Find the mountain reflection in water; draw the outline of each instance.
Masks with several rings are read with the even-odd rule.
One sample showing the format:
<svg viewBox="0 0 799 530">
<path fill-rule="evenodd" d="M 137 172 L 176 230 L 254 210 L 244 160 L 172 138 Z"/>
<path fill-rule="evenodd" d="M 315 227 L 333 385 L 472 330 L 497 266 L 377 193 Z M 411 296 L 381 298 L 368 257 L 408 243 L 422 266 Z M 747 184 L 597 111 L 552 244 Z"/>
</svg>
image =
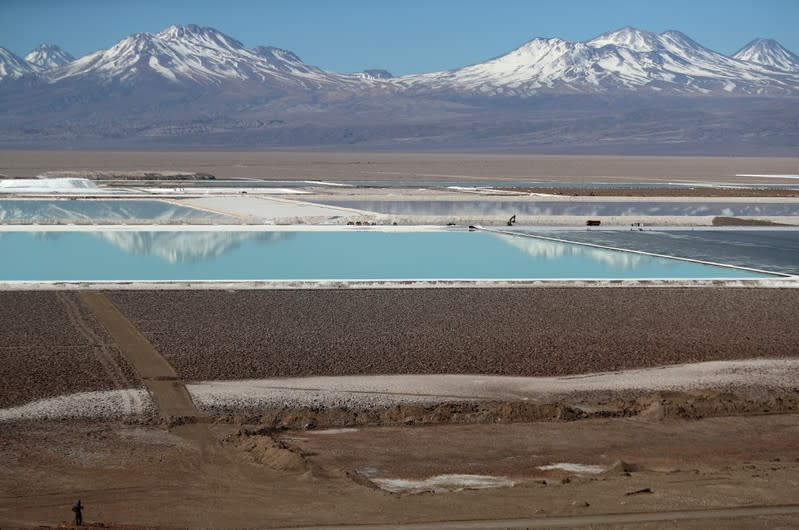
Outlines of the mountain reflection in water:
<svg viewBox="0 0 799 530">
<path fill-rule="evenodd" d="M 651 261 L 651 257 L 639 254 L 595 248 L 575 244 L 571 244 L 519 236 L 500 235 L 501 240 L 518 249 L 528 255 L 537 259 L 554 260 L 565 256 L 578 257 L 613 267 L 618 270 L 631 271 L 635 270 L 647 262 Z"/>
<path fill-rule="evenodd" d="M 645 201 L 626 202 L 622 201 L 508 201 L 473 200 L 453 201 L 422 201 L 418 200 L 400 201 L 326 201 L 322 200 L 318 203 L 394 215 L 440 215 L 459 216 L 492 215 L 529 215 L 552 216 L 562 215 L 613 216 L 669 216 L 673 215 L 686 216 L 752 216 L 756 215 L 783 216 L 799 215 L 799 202 L 755 202 Z"/>
<path fill-rule="evenodd" d="M 127 253 L 133 255 L 150 255 L 157 256 L 172 264 L 187 263 L 197 263 L 211 260 L 236 249 L 243 243 L 252 242 L 267 244 L 295 236 L 290 232 L 263 232 L 259 231 L 245 232 L 214 231 L 190 232 L 175 232 L 153 231 L 148 232 L 105 231 L 92 234 L 112 243 Z"/>
<path fill-rule="evenodd" d="M 53 199 L 41 200 L 15 199 L 11 200 L 0 200 L 0 221 L 33 222 L 86 221 L 162 221 L 211 220 L 221 221 L 231 219 L 224 215 L 156 200 L 105 200 Z"/>
</svg>

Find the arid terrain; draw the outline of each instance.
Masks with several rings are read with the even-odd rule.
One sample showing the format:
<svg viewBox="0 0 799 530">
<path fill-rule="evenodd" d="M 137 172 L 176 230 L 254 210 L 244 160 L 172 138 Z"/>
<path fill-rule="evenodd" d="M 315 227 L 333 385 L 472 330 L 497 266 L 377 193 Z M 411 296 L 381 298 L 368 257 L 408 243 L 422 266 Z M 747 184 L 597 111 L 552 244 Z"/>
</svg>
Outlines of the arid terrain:
<svg viewBox="0 0 799 530">
<path fill-rule="evenodd" d="M 213 175 L 218 179 L 249 178 L 278 180 L 287 179 L 336 181 L 346 180 L 405 181 L 490 181 L 509 184 L 534 180 L 548 181 L 629 183 L 636 182 L 709 182 L 738 183 L 743 182 L 792 183 L 787 179 L 739 176 L 744 175 L 796 175 L 799 171 L 799 158 L 710 157 L 519 155 L 354 153 L 246 151 L 37 151 L 3 150 L 0 154 L 0 173 L 11 178 L 31 178 L 48 171 L 170 171 L 195 172 Z"/>
<path fill-rule="evenodd" d="M 83 319 L 61 322 L 59 332 L 41 336 L 37 351 L 56 352 L 76 332 L 99 359 L 116 346 L 125 358 L 112 357 L 121 369 L 136 368 L 159 406 L 158 411 L 133 416 L 6 421 L 0 435 L 0 517 L 3 527 L 54 525 L 69 519 L 69 506 L 79 497 L 86 506 L 85 520 L 152 526 L 301 526 L 305 525 L 429 523 L 464 520 L 464 528 L 522 528 L 551 523 L 570 525 L 609 523 L 637 527 L 684 520 L 687 527 L 789 527 L 796 523 L 799 461 L 799 395 L 790 375 L 780 388 L 758 386 L 758 371 L 750 371 L 751 385 L 698 390 L 554 393 L 529 401 L 452 400 L 420 396 L 420 405 L 374 406 L 368 393 L 342 407 L 324 405 L 218 412 L 197 410 L 175 389 L 195 380 L 288 375 L 382 373 L 565 374 L 716 359 L 796 357 L 796 326 L 790 326 L 799 299 L 793 289 L 707 289 L 671 290 L 597 289 L 215 292 L 3 293 L 4 306 L 15 307 L 15 328 L 3 340 L 17 348 L 38 330 L 43 307 L 78 307 Z M 90 361 L 66 367 L 45 355 L 41 366 L 10 368 L 14 358 L 4 356 L 3 381 L 20 380 L 31 398 L 69 392 L 57 378 L 66 371 L 78 383 L 101 371 Z M 104 327 L 87 336 L 85 321 Z M 166 359 L 177 368 L 156 368 L 158 358 Z M 116 388 L 110 379 L 97 388 Z M 761 325 L 741 326 L 756 319 Z"/>
<path fill-rule="evenodd" d="M 489 284 L 434 288 L 398 284 L 373 288 L 343 283 L 305 288 L 221 283 L 213 289 L 179 281 L 172 285 L 3 283 L 0 300 L 0 528 L 64 527 L 78 498 L 85 504 L 84 521 L 98 528 L 256 527 L 433 528 L 449 529 L 573 527 L 672 528 L 793 528 L 799 526 L 799 293 L 794 277 L 752 281 L 642 281 L 538 283 L 507 288 Z M 791 204 L 796 193 L 799 158 L 530 156 L 265 152 L 140 152 L 0 151 L 0 178 L 35 178 L 42 174 L 92 178 L 103 172 L 140 179 L 144 173 L 202 174 L 221 179 L 290 180 L 286 187 L 305 192 L 292 198 L 257 196 L 258 190 L 216 197 L 182 182 L 157 199 L 228 214 L 249 225 L 363 221 L 391 225 L 392 216 L 313 204 L 322 198 L 520 201 L 509 194 L 530 192 L 634 202 L 652 197 L 698 204 L 713 200 Z M 796 274 L 794 228 L 734 232 L 711 224 L 799 224 L 791 213 L 784 216 L 663 215 L 647 217 L 646 230 L 574 231 L 585 215 L 519 215 L 521 228 L 560 225 L 547 234 L 585 243 Z M 152 246 L 132 246 L 140 252 L 199 257 L 199 244 L 169 247 L 179 227 L 169 227 Z M 399 224 L 446 223 L 444 216 L 406 214 Z M 506 223 L 504 213 L 484 216 L 495 225 Z M 26 229 L 22 219 L 0 236 Z M 650 219 L 673 229 L 649 231 Z M 135 194 L 149 198 L 145 182 Z M 228 249 L 211 245 L 208 255 Z M 330 186 L 349 181 L 361 187 Z M 505 191 L 473 189 L 492 185 Z"/>
<path fill-rule="evenodd" d="M 799 311 L 799 293 L 792 289 L 641 289 L 542 288 L 524 289 L 325 290 L 222 292 L 208 291 L 148 292 L 119 291 L 106 293 L 185 380 L 205 380 L 338 375 L 423 374 L 486 374 L 528 376 L 568 375 L 704 361 L 758 358 L 799 357 L 799 327 L 787 325 Z"/>
</svg>

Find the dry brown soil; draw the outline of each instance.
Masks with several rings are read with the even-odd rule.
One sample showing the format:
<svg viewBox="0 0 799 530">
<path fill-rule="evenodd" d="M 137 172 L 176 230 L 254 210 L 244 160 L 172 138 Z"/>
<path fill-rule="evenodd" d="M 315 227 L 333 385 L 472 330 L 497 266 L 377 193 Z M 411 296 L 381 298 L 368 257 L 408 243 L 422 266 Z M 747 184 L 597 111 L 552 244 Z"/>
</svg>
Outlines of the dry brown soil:
<svg viewBox="0 0 799 530">
<path fill-rule="evenodd" d="M 427 289 L 212 291 L 110 291 L 105 293 L 155 346 L 185 380 L 200 380 L 334 375 L 434 373 L 550 376 L 713 360 L 799 356 L 799 289 L 697 288 L 536 288 L 532 289 Z"/>
<path fill-rule="evenodd" d="M 601 466 L 606 468 L 623 467 L 629 471 L 671 471 L 688 468 L 722 468 L 732 461 L 769 461 L 778 452 L 794 453 L 798 448 L 799 425 L 796 415 L 788 415 L 708 418 L 701 421 L 650 421 L 641 417 L 485 425 L 445 425 L 426 427 L 384 427 L 344 430 L 335 434 L 326 434 L 322 431 L 284 431 L 277 437 L 308 457 L 310 461 L 322 466 L 360 470 L 366 476 L 414 478 L 419 479 L 441 474 L 471 474 L 507 476 L 522 479 L 528 477 L 561 478 L 575 474 L 560 470 L 541 471 L 538 467 L 553 463 L 568 462 Z M 407 451 L 408 447 L 425 447 L 424 452 Z M 767 443 L 762 444 L 765 430 L 769 433 Z"/>
<path fill-rule="evenodd" d="M 121 357 L 117 348 L 104 329 L 80 301 L 76 293 L 62 292 L 20 292 L 0 291 L 0 380 L 2 384 L 0 395 L 0 407 L 14 406 L 38 399 L 76 392 L 122 389 L 141 386 L 140 380 L 130 366 Z"/>
<path fill-rule="evenodd" d="M 713 226 L 791 226 L 790 224 L 778 223 L 766 220 L 754 219 L 744 219 L 732 217 L 715 217 L 713 220 Z"/>
<path fill-rule="evenodd" d="M 70 518 L 69 507 L 79 497 L 86 506 L 85 520 L 157 526 L 250 527 L 528 518 L 748 506 L 795 504 L 799 477 L 799 417 L 793 414 L 685 421 L 610 420 L 502 425 L 380 428 L 328 435 L 292 430 L 281 435 L 282 444 L 265 435 L 242 436 L 238 426 L 185 425 L 166 430 L 160 426 L 105 422 L 34 422 L 5 425 L 0 432 L 0 526 L 55 525 Z M 389 477 L 426 477 L 442 473 L 487 473 L 513 476 L 519 483 L 515 488 L 397 496 L 372 488 L 358 476 L 377 473 Z M 609 464 L 609 472 L 588 476 L 537 470 L 535 466 L 553 462 Z M 704 527 L 750 528 L 752 519 L 706 521 Z M 763 527 L 798 524 L 794 515 L 754 519 Z"/>
<path fill-rule="evenodd" d="M 463 521 L 464 528 L 480 528 L 482 520 L 514 527 L 540 523 L 543 517 L 576 516 L 580 524 L 598 524 L 615 514 L 632 514 L 631 528 L 671 510 L 691 527 L 786 527 L 797 524 L 799 473 L 799 392 L 741 388 L 737 394 L 705 391 L 632 396 L 571 396 L 551 409 L 574 412 L 532 417 L 514 416 L 515 404 L 497 404 L 498 420 L 516 423 L 448 425 L 444 418 L 427 426 L 377 427 L 337 433 L 284 429 L 246 417 L 169 419 L 136 418 L 126 421 L 34 421 L 5 423 L 0 431 L 0 527 L 55 525 L 70 518 L 69 507 L 79 497 L 86 507 L 84 520 L 167 527 L 275 527 L 309 525 Z M 514 488 L 413 495 L 391 494 L 375 488 L 373 478 L 423 478 L 443 473 L 483 473 L 511 477 L 519 483 Z M 146 374 L 139 360 L 158 361 L 159 351 L 139 342 L 153 330 L 153 319 L 142 325 L 126 320 L 129 307 L 123 303 L 121 315 L 99 295 L 91 293 L 81 299 L 106 328 L 121 353 Z M 537 466 L 554 461 L 607 466 L 605 474 L 587 476 L 540 470 Z M 228 326 L 254 309 L 249 297 L 223 299 Z M 758 311 L 765 309 L 755 292 L 772 302 L 785 303 L 783 290 L 724 290 L 718 292 L 748 293 Z M 732 299 L 712 298 L 727 323 L 740 300 L 732 293 Z M 705 512 L 701 510 L 769 506 L 764 512 Z M 163 306 L 156 303 L 177 293 L 150 293 L 156 317 Z M 27 299 L 42 301 L 28 293 L 15 300 L 24 309 Z M 272 320 L 293 319 L 292 312 Z"/>
<path fill-rule="evenodd" d="M 543 179 L 548 181 L 649 182 L 741 182 L 786 183 L 785 179 L 736 177 L 737 174 L 797 174 L 799 158 L 606 156 L 506 155 L 290 152 L 172 151 L 40 151 L 0 150 L 0 175 L 31 178 L 46 171 L 179 171 L 209 173 L 219 178 L 240 178 L 322 180 L 448 180 L 463 182 L 471 180 L 524 181 Z"/>
</svg>

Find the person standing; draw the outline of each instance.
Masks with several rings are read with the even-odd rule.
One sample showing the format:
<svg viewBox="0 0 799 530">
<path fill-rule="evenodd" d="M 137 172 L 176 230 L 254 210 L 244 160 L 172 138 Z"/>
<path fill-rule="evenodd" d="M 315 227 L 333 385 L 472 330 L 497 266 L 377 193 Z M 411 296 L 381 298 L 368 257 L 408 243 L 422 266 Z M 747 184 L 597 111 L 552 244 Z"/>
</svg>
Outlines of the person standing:
<svg viewBox="0 0 799 530">
<path fill-rule="evenodd" d="M 71 508 L 75 515 L 75 526 L 82 526 L 82 511 L 83 507 L 80 500 L 77 500 L 76 504 Z"/>
</svg>

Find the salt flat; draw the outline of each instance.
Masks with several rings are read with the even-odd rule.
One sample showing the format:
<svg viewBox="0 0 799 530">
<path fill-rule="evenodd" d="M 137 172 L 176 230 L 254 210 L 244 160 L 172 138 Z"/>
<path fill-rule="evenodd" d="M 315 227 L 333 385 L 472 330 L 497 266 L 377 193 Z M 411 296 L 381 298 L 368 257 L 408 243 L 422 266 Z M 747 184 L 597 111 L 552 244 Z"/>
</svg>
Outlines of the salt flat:
<svg viewBox="0 0 799 530">
<path fill-rule="evenodd" d="M 363 212 L 348 208 L 320 205 L 305 202 L 282 200 L 276 198 L 256 197 L 223 197 L 218 196 L 189 199 L 180 202 L 191 206 L 204 208 L 223 213 L 234 215 L 244 220 L 266 222 L 279 222 L 284 225 L 292 222 L 317 223 L 328 222 L 332 219 L 344 217 L 364 216 Z"/>
</svg>

